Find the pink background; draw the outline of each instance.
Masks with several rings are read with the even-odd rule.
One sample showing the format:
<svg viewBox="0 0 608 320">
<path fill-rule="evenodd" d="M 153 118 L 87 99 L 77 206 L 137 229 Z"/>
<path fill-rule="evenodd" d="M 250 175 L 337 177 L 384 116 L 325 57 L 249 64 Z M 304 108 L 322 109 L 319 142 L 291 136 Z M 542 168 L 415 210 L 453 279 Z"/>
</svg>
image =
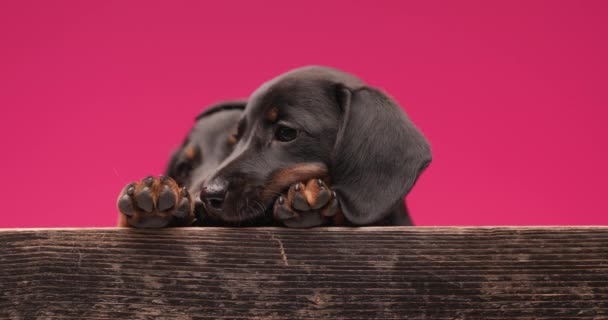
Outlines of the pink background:
<svg viewBox="0 0 608 320">
<path fill-rule="evenodd" d="M 374 85 L 384 88 L 401 103 L 433 144 L 435 160 L 408 198 L 417 225 L 529 225 L 608 224 L 607 114 L 608 18 L 607 1 L 416 1 L 307 1 L 279 1 L 4 1 L 0 2 L 0 139 L 2 148 L 1 227 L 114 226 L 116 219 L 115 199 L 122 186 L 130 181 L 162 172 L 171 150 L 176 147 L 203 106 L 224 99 L 246 96 L 262 82 L 291 68 L 309 64 L 331 65 L 354 73 Z"/>
</svg>

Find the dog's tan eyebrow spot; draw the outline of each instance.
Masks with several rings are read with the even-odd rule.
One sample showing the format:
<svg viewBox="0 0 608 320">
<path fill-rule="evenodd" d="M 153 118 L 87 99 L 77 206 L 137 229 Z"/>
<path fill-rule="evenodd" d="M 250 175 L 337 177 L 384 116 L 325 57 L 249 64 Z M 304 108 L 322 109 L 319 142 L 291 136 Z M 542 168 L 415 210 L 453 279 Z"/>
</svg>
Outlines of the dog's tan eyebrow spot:
<svg viewBox="0 0 608 320">
<path fill-rule="evenodd" d="M 229 131 L 229 135 L 227 139 L 227 143 L 230 145 L 233 145 L 237 143 L 238 141 L 239 132 L 239 128 L 242 128 L 242 122 L 240 122 L 237 127 L 235 127 Z"/>
<path fill-rule="evenodd" d="M 237 140 L 236 136 L 233 134 L 228 137 L 227 141 L 229 145 L 233 145 L 236 144 Z"/>
<path fill-rule="evenodd" d="M 278 119 L 278 109 L 276 106 L 272 106 L 265 114 L 265 119 L 271 122 L 272 123 L 276 122 Z"/>
<path fill-rule="evenodd" d="M 186 147 L 184 151 L 184 154 L 187 160 L 192 160 L 197 156 L 200 151 L 196 146 L 188 146 L 190 147 Z"/>
</svg>

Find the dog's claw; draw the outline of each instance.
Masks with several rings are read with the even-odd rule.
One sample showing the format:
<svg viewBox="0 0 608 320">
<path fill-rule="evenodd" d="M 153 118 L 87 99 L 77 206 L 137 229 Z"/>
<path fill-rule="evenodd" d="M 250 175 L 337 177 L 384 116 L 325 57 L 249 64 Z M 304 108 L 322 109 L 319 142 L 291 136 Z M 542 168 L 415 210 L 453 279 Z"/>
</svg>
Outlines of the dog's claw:
<svg viewBox="0 0 608 320">
<path fill-rule="evenodd" d="M 306 192 L 305 192 L 307 200 L 310 205 L 311 209 L 319 209 L 327 205 L 327 204 L 330 199 L 331 194 L 329 190 L 325 185 L 321 179 L 316 179 L 316 181 L 309 181 L 306 187 Z"/>
<path fill-rule="evenodd" d="M 339 208 L 339 203 L 337 199 L 337 196 L 334 190 L 331 194 L 331 199 L 326 207 L 321 210 L 322 215 L 326 217 L 333 217 L 337 212 Z"/>
<path fill-rule="evenodd" d="M 134 227 L 157 228 L 172 225 L 190 225 L 194 218 L 194 214 L 192 198 L 186 189 L 178 187 L 176 182 L 169 177 L 162 176 L 157 179 L 153 177 L 147 177 L 140 182 L 132 183 L 127 185 L 119 197 L 117 204 L 119 211 L 123 214 L 126 219 L 122 219 L 121 225 L 128 225 Z"/>
<path fill-rule="evenodd" d="M 150 176 L 149 176 L 144 179 L 144 183 L 148 186 L 151 186 L 154 181 L 154 177 Z"/>
<path fill-rule="evenodd" d="M 301 191 L 301 184 L 299 183 L 294 186 L 294 191 L 292 199 L 292 207 L 297 210 L 302 211 L 309 211 L 311 208 L 307 200 Z"/>
<path fill-rule="evenodd" d="M 275 218 L 282 221 L 285 220 L 293 219 L 298 217 L 298 214 L 290 209 L 286 204 L 286 203 L 283 197 L 281 196 L 275 204 L 274 207 L 274 214 Z"/>
</svg>

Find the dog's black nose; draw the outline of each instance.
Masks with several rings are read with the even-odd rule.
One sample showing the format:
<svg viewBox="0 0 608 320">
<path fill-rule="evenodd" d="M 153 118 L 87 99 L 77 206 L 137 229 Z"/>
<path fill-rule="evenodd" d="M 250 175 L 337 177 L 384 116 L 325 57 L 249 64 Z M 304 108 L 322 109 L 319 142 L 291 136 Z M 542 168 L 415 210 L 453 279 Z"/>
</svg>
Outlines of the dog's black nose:
<svg viewBox="0 0 608 320">
<path fill-rule="evenodd" d="M 200 194 L 200 198 L 202 202 L 206 205 L 207 209 L 218 213 L 222 211 L 224 201 L 227 189 L 227 183 L 224 179 L 216 178 L 207 183 L 204 185 Z"/>
</svg>

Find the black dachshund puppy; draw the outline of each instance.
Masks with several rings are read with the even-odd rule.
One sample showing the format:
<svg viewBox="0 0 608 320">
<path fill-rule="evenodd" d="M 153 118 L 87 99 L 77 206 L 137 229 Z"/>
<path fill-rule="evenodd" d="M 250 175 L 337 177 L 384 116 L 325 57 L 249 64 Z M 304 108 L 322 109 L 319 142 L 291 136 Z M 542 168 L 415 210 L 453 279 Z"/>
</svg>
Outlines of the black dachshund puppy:
<svg viewBox="0 0 608 320">
<path fill-rule="evenodd" d="M 370 87 L 354 76 L 334 69 L 322 67 L 304 67 L 284 74 L 266 83 L 254 92 L 248 101 L 217 106 L 202 115 L 182 147 L 172 158 L 166 177 L 156 179 L 150 176 L 141 182 L 127 185 L 119 197 L 118 206 L 123 215 L 120 226 L 155 227 L 190 224 L 197 216 L 202 225 L 227 224 L 275 225 L 280 224 L 295 227 L 309 227 L 323 225 L 410 225 L 411 221 L 403 199 L 432 160 L 429 143 L 398 105 L 380 90 Z M 236 134 L 228 133 L 237 123 Z M 213 155 L 211 159 L 204 158 L 209 153 Z"/>
</svg>

